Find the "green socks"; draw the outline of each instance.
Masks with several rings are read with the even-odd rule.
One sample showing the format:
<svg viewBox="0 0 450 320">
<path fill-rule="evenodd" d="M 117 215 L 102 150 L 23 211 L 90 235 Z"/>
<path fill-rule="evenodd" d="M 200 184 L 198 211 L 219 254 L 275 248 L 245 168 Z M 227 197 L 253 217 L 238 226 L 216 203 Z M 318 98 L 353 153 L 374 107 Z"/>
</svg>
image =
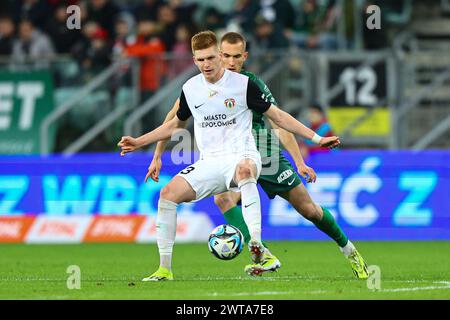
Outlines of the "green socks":
<svg viewBox="0 0 450 320">
<path fill-rule="evenodd" d="M 224 217 L 227 223 L 233 226 L 234 226 L 240 230 L 244 237 L 244 240 L 247 245 L 250 240 L 250 234 L 247 226 L 243 217 L 242 210 L 239 206 L 235 206 L 224 213 Z M 263 241 L 263 245 L 267 248 L 267 244 Z"/>
<path fill-rule="evenodd" d="M 347 244 L 348 240 L 347 236 L 344 233 L 340 227 L 339 227 L 334 218 L 331 214 L 328 209 L 322 207 L 323 213 L 323 219 L 319 222 L 313 222 L 315 226 L 326 234 L 335 241 L 336 241 L 339 246 L 343 247 Z"/>
<path fill-rule="evenodd" d="M 323 211 L 323 219 L 319 222 L 314 222 L 315 226 L 326 234 L 335 241 L 340 247 L 344 247 L 347 243 L 348 239 L 331 214 L 326 208 L 322 207 Z M 224 217 L 227 223 L 234 226 L 240 230 L 244 237 L 245 242 L 247 245 L 250 239 L 250 234 L 247 226 L 243 217 L 242 211 L 239 206 L 235 206 L 229 210 L 224 213 Z M 267 247 L 266 243 L 263 242 L 263 246 Z"/>
</svg>

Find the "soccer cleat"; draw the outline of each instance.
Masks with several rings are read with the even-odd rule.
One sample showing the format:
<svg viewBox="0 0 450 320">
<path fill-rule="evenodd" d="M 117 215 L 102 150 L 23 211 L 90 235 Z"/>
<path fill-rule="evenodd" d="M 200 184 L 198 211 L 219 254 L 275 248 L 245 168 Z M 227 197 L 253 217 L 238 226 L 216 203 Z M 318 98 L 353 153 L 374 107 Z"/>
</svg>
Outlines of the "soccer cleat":
<svg viewBox="0 0 450 320">
<path fill-rule="evenodd" d="M 148 277 L 142 279 L 142 281 L 146 282 L 149 281 L 158 281 L 173 280 L 173 273 L 168 269 L 164 267 L 160 266 L 158 269 L 158 270 Z"/>
<path fill-rule="evenodd" d="M 248 244 L 249 250 L 251 252 L 252 256 L 252 260 L 256 262 L 255 263 L 262 261 L 263 257 L 263 254 L 265 249 L 261 242 L 251 239 Z"/>
<path fill-rule="evenodd" d="M 365 262 L 363 258 L 360 254 L 355 248 L 347 258 L 351 265 L 352 270 L 356 277 L 360 279 L 367 279 L 369 275 L 367 264 Z"/>
<path fill-rule="evenodd" d="M 272 256 L 272 254 L 269 250 L 268 248 L 264 247 L 264 252 L 261 256 L 261 254 L 252 253 L 254 252 L 250 251 L 252 263 L 255 264 L 257 264 L 261 262 L 262 261 L 261 259 L 266 256 Z"/>
<path fill-rule="evenodd" d="M 261 263 L 258 263 L 247 265 L 244 270 L 248 275 L 253 276 L 260 276 L 265 272 L 274 272 L 278 270 L 281 266 L 281 262 L 277 259 L 277 257 L 273 255 L 263 254 L 263 257 Z"/>
<path fill-rule="evenodd" d="M 251 255 L 251 259 L 254 265 L 255 264 L 256 264 L 260 262 L 260 255 L 258 256 L 255 254 L 251 252 L 250 251 Z"/>
</svg>

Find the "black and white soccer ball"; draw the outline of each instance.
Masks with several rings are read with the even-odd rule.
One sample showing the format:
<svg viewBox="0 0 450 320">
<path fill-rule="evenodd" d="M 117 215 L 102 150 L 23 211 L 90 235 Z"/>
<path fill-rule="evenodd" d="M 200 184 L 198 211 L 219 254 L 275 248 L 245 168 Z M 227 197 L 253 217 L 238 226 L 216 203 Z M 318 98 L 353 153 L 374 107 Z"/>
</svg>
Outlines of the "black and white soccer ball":
<svg viewBox="0 0 450 320">
<path fill-rule="evenodd" d="M 208 246 L 209 250 L 213 255 L 222 260 L 230 260 L 238 256 L 240 252 L 242 252 L 244 244 L 244 238 L 240 230 L 233 226 L 225 224 L 218 226 L 211 231 L 208 242 Z"/>
</svg>

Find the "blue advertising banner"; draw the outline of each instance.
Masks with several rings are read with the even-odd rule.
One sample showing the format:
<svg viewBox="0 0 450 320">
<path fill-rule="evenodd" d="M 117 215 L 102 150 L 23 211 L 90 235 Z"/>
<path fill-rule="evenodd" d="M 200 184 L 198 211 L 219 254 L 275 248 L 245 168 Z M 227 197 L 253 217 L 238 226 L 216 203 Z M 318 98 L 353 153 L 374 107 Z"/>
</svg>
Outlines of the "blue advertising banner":
<svg viewBox="0 0 450 320">
<path fill-rule="evenodd" d="M 317 203 L 330 209 L 339 224 L 349 237 L 356 240 L 417 240 L 450 239 L 450 152 L 444 151 L 413 152 L 409 151 L 337 151 L 312 155 L 307 162 L 319 174 L 316 183 L 306 185 L 311 196 Z M 174 165 L 171 160 L 170 153 L 165 154 L 159 183 L 153 182 L 143 183 L 151 159 L 151 155 L 140 153 L 121 157 L 117 154 L 86 154 L 67 158 L 60 156 L 43 157 L 35 156 L 0 156 L 0 215 L 4 217 L 18 217 L 26 215 L 57 216 L 85 215 L 90 216 L 145 215 L 156 216 L 160 188 L 188 164 Z M 325 235 L 297 213 L 286 201 L 279 197 L 270 201 L 261 188 L 263 239 L 319 240 L 328 239 Z M 225 222 L 212 197 L 198 202 L 181 205 L 180 212 L 207 213 L 214 226 Z"/>
</svg>

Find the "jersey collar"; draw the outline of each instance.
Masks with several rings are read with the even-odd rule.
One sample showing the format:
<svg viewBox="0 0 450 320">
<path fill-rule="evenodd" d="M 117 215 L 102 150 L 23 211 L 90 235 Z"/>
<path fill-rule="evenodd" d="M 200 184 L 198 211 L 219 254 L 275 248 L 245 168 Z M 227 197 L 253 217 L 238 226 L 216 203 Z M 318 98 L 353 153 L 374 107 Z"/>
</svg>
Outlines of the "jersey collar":
<svg viewBox="0 0 450 320">
<path fill-rule="evenodd" d="M 222 76 L 216 83 L 211 83 L 209 81 L 208 83 L 202 73 L 202 79 L 204 84 L 209 87 L 219 87 L 223 85 L 227 79 L 231 71 L 224 69 L 225 70 L 223 75 Z"/>
</svg>

